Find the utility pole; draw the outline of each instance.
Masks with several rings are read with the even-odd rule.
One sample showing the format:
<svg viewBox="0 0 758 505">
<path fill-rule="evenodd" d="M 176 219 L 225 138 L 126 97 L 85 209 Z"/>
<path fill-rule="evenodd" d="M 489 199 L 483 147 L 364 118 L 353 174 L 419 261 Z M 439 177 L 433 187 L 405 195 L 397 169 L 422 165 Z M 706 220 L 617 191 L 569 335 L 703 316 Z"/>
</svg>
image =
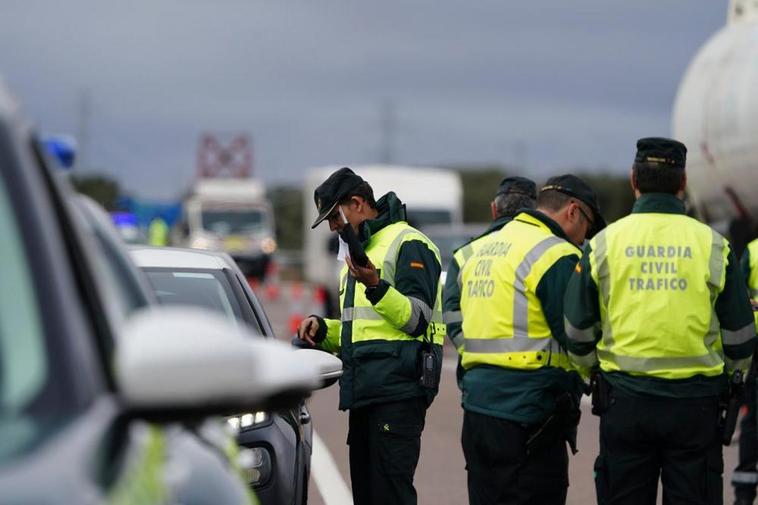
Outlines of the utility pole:
<svg viewBox="0 0 758 505">
<path fill-rule="evenodd" d="M 396 126 L 395 117 L 395 108 L 394 104 L 391 100 L 387 100 L 381 103 L 381 144 L 380 161 L 385 164 L 391 164 L 394 159 L 394 135 Z"/>
<path fill-rule="evenodd" d="M 92 109 L 90 89 L 84 88 L 79 92 L 78 109 L 78 121 L 77 136 L 79 149 L 76 156 L 77 160 L 74 166 L 79 169 L 84 169 L 91 168 L 88 166 L 89 160 L 90 122 Z"/>
</svg>

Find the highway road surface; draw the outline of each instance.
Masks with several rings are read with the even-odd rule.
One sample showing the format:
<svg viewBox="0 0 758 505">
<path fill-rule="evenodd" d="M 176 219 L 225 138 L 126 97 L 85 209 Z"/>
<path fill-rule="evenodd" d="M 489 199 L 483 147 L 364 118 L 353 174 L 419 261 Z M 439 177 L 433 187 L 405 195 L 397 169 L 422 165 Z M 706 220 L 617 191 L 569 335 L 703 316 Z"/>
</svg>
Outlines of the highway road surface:
<svg viewBox="0 0 758 505">
<path fill-rule="evenodd" d="M 466 471 L 460 440 L 463 413 L 460 404 L 460 394 L 455 381 L 455 350 L 446 345 L 440 392 L 427 414 L 426 425 L 422 437 L 422 452 L 415 479 L 420 505 L 460 505 L 467 504 Z M 307 401 L 312 414 L 316 436 L 309 490 L 309 505 L 350 505 L 348 451 L 345 443 L 347 432 L 347 413 L 338 410 L 338 384 L 317 392 Z M 583 405 L 583 412 L 578 435 L 579 453 L 570 458 L 570 484 L 567 504 L 572 505 L 585 505 L 595 503 L 593 463 L 598 450 L 598 419 L 589 412 L 589 405 Z M 306 285 L 302 300 L 289 296 L 289 286 L 284 284 L 277 299 L 270 299 L 263 292 L 259 293 L 279 338 L 289 341 L 289 320 L 299 312 L 306 315 L 317 311 Z M 725 475 L 724 496 L 726 505 L 731 505 L 733 495 L 729 480 L 737 459 L 736 437 L 735 442 L 724 450 Z"/>
</svg>

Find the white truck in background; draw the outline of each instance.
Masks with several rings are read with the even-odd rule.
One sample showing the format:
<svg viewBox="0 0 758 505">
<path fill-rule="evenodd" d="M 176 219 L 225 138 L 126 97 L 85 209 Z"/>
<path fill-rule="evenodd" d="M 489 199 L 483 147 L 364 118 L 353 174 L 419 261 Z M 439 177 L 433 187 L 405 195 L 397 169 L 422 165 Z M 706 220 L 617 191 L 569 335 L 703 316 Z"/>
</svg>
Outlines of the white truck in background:
<svg viewBox="0 0 758 505">
<path fill-rule="evenodd" d="M 200 249 L 223 251 L 231 255 L 246 275 L 263 279 L 272 255 L 277 247 L 275 239 L 275 225 L 272 207 L 266 196 L 265 187 L 261 181 L 256 179 L 224 178 L 205 178 L 196 180 L 182 201 L 182 218 L 172 241 L 175 245 Z"/>
<path fill-rule="evenodd" d="M 463 191 L 459 175 L 452 170 L 436 168 L 388 165 L 359 165 L 350 167 L 372 186 L 376 200 L 392 190 L 406 206 L 408 220 L 411 225 L 422 230 L 427 226 L 448 225 L 452 227 L 461 227 L 463 219 L 462 203 Z M 329 299 L 324 313 L 334 315 L 338 308 L 336 300 L 338 292 L 339 272 L 343 264 L 337 260 L 338 244 L 336 234 L 329 231 L 328 223 L 323 223 L 313 230 L 309 228 L 317 216 L 314 200 L 314 190 L 332 173 L 341 167 L 336 165 L 308 170 L 303 191 L 304 203 L 304 271 L 306 280 L 324 289 Z"/>
</svg>

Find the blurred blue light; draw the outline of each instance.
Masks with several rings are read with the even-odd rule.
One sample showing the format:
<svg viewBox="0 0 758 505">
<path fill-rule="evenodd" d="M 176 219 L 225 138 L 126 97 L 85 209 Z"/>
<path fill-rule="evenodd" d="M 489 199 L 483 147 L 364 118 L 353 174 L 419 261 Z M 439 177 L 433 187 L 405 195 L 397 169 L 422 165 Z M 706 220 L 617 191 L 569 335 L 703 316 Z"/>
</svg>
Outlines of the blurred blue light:
<svg viewBox="0 0 758 505">
<path fill-rule="evenodd" d="M 72 168 L 75 160 L 77 147 L 75 139 L 72 137 L 64 135 L 49 135 L 42 140 L 49 154 L 56 160 L 57 160 L 62 168 L 68 169 Z"/>
<path fill-rule="evenodd" d="M 137 226 L 137 218 L 135 214 L 128 212 L 112 212 L 111 217 L 114 224 L 118 227 L 133 227 Z"/>
</svg>

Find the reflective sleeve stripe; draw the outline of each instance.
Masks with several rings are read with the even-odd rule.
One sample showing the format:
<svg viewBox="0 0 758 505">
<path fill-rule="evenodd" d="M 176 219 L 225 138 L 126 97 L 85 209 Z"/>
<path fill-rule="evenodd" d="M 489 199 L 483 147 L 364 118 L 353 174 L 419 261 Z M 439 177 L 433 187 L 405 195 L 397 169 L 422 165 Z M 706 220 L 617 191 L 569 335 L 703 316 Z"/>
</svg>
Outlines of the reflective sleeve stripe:
<svg viewBox="0 0 758 505">
<path fill-rule="evenodd" d="M 578 355 L 570 352 L 568 353 L 570 361 L 579 366 L 585 368 L 590 368 L 598 363 L 597 353 L 593 349 L 593 351 L 585 355 Z"/>
<path fill-rule="evenodd" d="M 396 263 L 400 248 L 406 236 L 412 233 L 418 233 L 416 230 L 407 228 L 400 231 L 394 239 L 387 250 L 381 273 L 381 277 L 392 285 L 394 286 L 395 284 Z"/>
<path fill-rule="evenodd" d="M 721 292 L 721 284 L 724 267 L 724 256 L 723 258 L 724 241 L 723 237 L 714 230 L 712 230 L 712 242 L 711 253 L 709 261 L 709 269 L 710 273 L 709 284 L 715 289 L 716 293 Z"/>
<path fill-rule="evenodd" d="M 420 299 L 408 296 L 410 297 L 407 297 L 410 302 L 411 308 L 411 314 L 408 320 L 400 329 L 402 332 L 409 333 L 415 330 L 418 326 L 422 315 L 427 323 L 431 322 L 432 312 L 432 308 Z"/>
<path fill-rule="evenodd" d="M 524 257 L 516 269 L 514 283 L 513 319 L 514 337 L 528 338 L 528 299 L 526 293 L 525 281 L 533 266 L 552 246 L 564 242 L 564 240 L 555 236 L 550 236 L 536 244 Z"/>
<path fill-rule="evenodd" d="M 444 323 L 447 324 L 462 323 L 462 314 L 460 310 L 455 311 L 446 311 L 442 313 Z"/>
<path fill-rule="evenodd" d="M 538 338 L 472 338 L 464 337 L 464 346 L 467 353 L 498 354 L 502 353 L 525 352 L 536 352 L 547 351 L 550 347 L 552 337 Z"/>
<path fill-rule="evenodd" d="M 342 322 L 345 322 L 359 320 L 382 320 L 383 318 L 380 314 L 375 311 L 373 307 L 352 307 L 343 309 L 341 318 Z"/>
<path fill-rule="evenodd" d="M 444 323 L 444 319 L 442 311 L 435 308 L 433 311 L 431 321 L 440 323 Z M 438 287 L 438 289 L 442 289 L 440 288 Z"/>
<path fill-rule="evenodd" d="M 598 349 L 597 353 L 601 360 L 616 363 L 620 368 L 626 372 L 650 372 L 654 371 L 684 369 L 704 367 L 714 367 L 720 365 L 722 362 L 721 356 L 712 350 L 708 354 L 697 356 L 661 357 L 648 357 L 626 356 L 611 353 L 607 350 L 602 350 Z"/>
<path fill-rule="evenodd" d="M 750 368 L 752 357 L 736 360 L 726 357 L 724 357 L 724 363 L 726 368 L 728 372 L 739 370 L 746 372 Z"/>
<path fill-rule="evenodd" d="M 579 329 L 573 326 L 568 319 L 564 317 L 564 325 L 567 336 L 571 341 L 581 343 L 595 343 L 595 335 L 594 327 L 590 327 L 585 329 Z"/>
<path fill-rule="evenodd" d="M 459 353 L 463 350 L 465 343 L 465 339 L 463 331 L 459 329 L 459 330 L 453 332 L 449 332 L 448 335 L 449 338 Z"/>
<path fill-rule="evenodd" d="M 755 323 L 751 321 L 751 323 L 739 330 L 734 331 L 721 329 L 722 341 L 724 345 L 738 345 L 746 343 L 755 337 Z"/>
<path fill-rule="evenodd" d="M 735 471 L 732 476 L 731 482 L 734 484 L 758 484 L 758 472 L 740 471 Z"/>
</svg>

